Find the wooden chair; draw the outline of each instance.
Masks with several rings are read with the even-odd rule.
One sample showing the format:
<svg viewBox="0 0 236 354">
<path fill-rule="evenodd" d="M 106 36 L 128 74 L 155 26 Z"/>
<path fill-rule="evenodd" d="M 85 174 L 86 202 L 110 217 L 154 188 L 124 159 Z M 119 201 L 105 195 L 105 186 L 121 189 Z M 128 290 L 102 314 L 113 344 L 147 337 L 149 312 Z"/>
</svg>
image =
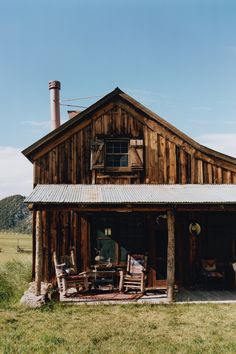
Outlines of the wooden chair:
<svg viewBox="0 0 236 354">
<path fill-rule="evenodd" d="M 77 270 L 75 262 L 74 252 L 75 251 L 71 250 L 71 254 L 72 255 L 63 257 L 63 263 L 58 263 L 58 258 L 57 260 L 56 252 L 53 252 L 53 258 L 54 262 L 57 281 L 58 287 L 60 294 L 64 296 L 68 296 L 68 290 L 71 289 L 75 289 L 77 293 L 78 292 L 83 290 L 87 291 L 89 287 L 86 272 L 81 273 L 77 274 Z"/>
<path fill-rule="evenodd" d="M 234 273 L 234 289 L 236 286 L 236 262 L 234 262 L 233 261 L 232 266 Z"/>
<path fill-rule="evenodd" d="M 146 274 L 147 262 L 147 256 L 142 254 L 129 254 L 127 258 L 127 268 L 126 272 L 122 271 L 120 271 L 120 276 L 119 291 L 128 291 L 129 289 L 138 290 L 142 293 L 144 293 L 145 289 Z"/>
<path fill-rule="evenodd" d="M 224 275 L 224 271 L 218 267 L 217 268 L 217 263 L 215 259 L 203 259 L 201 263 L 201 275 L 203 279 L 205 287 L 208 288 L 211 282 L 212 283 L 218 283 L 223 289 L 224 285 L 224 279 L 225 279 Z"/>
</svg>

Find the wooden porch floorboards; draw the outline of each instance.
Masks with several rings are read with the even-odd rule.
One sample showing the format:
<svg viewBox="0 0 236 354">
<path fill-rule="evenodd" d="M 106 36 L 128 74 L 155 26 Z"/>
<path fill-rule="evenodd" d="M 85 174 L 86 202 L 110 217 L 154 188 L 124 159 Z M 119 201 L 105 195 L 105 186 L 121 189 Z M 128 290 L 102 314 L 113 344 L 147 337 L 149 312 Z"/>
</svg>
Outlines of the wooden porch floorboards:
<svg viewBox="0 0 236 354">
<path fill-rule="evenodd" d="M 166 293 L 153 291 L 154 292 L 149 291 L 143 295 L 133 293 L 125 294 L 117 292 L 104 293 L 92 294 L 75 294 L 66 297 L 62 296 L 60 297 L 60 301 L 64 303 L 71 304 L 87 304 L 91 305 L 100 304 L 144 304 L 164 304 L 168 303 L 168 301 Z M 188 290 L 182 287 L 176 294 L 176 303 L 182 304 L 187 303 L 236 303 L 236 290 L 232 291 L 222 290 Z"/>
<path fill-rule="evenodd" d="M 189 290 L 184 288 L 179 291 L 179 292 L 176 297 L 176 302 L 181 302 L 200 303 L 209 302 L 216 303 L 220 302 L 225 303 L 236 302 L 236 290 L 232 291 L 226 290 Z"/>
</svg>

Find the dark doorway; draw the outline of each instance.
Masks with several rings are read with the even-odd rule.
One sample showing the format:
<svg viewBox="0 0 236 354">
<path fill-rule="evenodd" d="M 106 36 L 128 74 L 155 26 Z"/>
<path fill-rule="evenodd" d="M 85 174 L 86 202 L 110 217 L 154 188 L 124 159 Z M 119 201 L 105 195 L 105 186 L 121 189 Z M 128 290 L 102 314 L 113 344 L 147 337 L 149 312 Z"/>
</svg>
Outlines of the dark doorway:
<svg viewBox="0 0 236 354">
<path fill-rule="evenodd" d="M 106 262 L 110 262 L 115 265 L 126 265 L 127 253 L 146 253 L 147 249 L 147 235 L 145 232 L 145 218 L 140 214 L 129 215 L 111 214 L 93 217 L 91 225 L 92 227 L 91 248 L 91 264 L 94 264 L 95 259 Z"/>
</svg>

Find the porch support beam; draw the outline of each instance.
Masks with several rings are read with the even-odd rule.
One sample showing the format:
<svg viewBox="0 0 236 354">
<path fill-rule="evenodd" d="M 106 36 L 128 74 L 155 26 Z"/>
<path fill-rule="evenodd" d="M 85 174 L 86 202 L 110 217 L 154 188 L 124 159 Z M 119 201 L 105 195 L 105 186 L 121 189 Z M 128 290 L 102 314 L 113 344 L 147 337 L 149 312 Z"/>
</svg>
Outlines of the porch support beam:
<svg viewBox="0 0 236 354">
<path fill-rule="evenodd" d="M 169 302 L 171 303 L 174 301 L 175 295 L 175 230 L 174 232 L 175 226 L 175 218 L 173 210 L 168 210 L 167 213 L 168 236 L 167 259 L 167 297 Z"/>
<path fill-rule="evenodd" d="M 36 291 L 35 295 L 38 296 L 41 294 L 41 290 L 42 270 L 42 211 L 37 211 L 36 214 L 36 248 L 35 267 L 35 285 Z"/>
<path fill-rule="evenodd" d="M 29 210 L 40 210 L 67 211 L 90 212 L 138 212 L 164 212 L 168 209 L 174 209 L 178 212 L 182 212 L 191 211 L 191 212 L 198 211 L 212 211 L 223 212 L 227 211 L 236 212 L 236 205 L 219 205 L 203 204 L 199 205 L 195 204 L 186 204 L 188 205 L 180 204 L 171 205 L 165 204 L 156 204 L 155 206 L 150 204 L 141 205 L 137 204 L 127 205 L 113 204 L 108 206 L 106 205 L 100 205 L 100 206 L 95 203 L 92 205 L 76 204 L 62 204 L 64 203 L 51 204 L 29 203 L 28 206 Z"/>
</svg>

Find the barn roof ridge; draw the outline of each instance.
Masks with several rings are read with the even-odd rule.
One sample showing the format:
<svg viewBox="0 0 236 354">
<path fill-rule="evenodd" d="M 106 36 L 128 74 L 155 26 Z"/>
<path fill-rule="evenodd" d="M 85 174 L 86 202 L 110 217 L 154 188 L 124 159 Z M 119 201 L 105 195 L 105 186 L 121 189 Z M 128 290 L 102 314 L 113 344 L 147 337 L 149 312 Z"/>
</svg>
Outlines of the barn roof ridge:
<svg viewBox="0 0 236 354">
<path fill-rule="evenodd" d="M 21 152 L 32 162 L 32 155 L 52 139 L 61 136 L 68 130 L 74 127 L 78 122 L 82 122 L 92 112 L 101 107 L 116 97 L 119 97 L 136 108 L 138 110 L 143 113 L 154 121 L 158 123 L 168 130 L 184 140 L 196 149 L 206 154 L 219 158 L 223 160 L 231 163 L 236 164 L 236 158 L 222 153 L 212 149 L 200 144 L 167 121 L 146 107 L 123 91 L 118 87 L 104 96 L 86 109 L 80 112 L 72 118 L 67 121 L 54 130 L 50 132 L 40 139 L 35 142 Z"/>
</svg>

